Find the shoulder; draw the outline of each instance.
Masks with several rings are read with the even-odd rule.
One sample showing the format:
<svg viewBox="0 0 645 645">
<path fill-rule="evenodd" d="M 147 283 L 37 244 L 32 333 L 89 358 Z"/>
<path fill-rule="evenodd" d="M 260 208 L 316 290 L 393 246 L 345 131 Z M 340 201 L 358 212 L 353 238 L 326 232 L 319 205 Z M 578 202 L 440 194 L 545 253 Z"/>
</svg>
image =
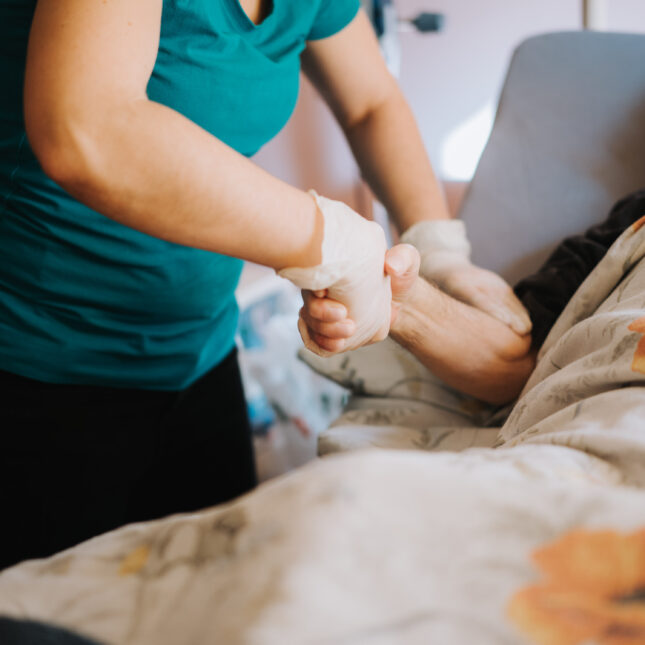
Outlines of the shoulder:
<svg viewBox="0 0 645 645">
<path fill-rule="evenodd" d="M 351 22 L 356 15 L 360 8 L 360 0 L 315 0 L 310 3 L 313 10 L 311 25 L 308 36 L 308 40 L 313 40 L 325 38 L 333 35 L 341 30 Z"/>
</svg>

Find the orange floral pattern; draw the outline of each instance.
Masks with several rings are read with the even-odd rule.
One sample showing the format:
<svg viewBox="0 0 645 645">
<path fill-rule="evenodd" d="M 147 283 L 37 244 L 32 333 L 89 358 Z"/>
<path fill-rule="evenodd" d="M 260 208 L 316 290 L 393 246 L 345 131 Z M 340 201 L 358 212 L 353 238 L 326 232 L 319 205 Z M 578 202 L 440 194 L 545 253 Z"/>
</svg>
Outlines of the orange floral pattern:
<svg viewBox="0 0 645 645">
<path fill-rule="evenodd" d="M 609 530 L 592 532 L 577 530 L 564 535 L 555 542 L 539 549 L 533 555 L 536 565 L 544 575 L 544 581 L 519 591 L 512 598 L 508 608 L 509 616 L 518 627 L 538 645 L 582 645 L 586 643 L 601 645 L 645 645 L 645 529 L 629 534 L 622 534 Z"/>
<path fill-rule="evenodd" d="M 120 565 L 118 573 L 121 576 L 132 575 L 137 573 L 144 567 L 148 560 L 150 551 L 148 546 L 143 545 L 136 548 L 123 559 Z"/>
<path fill-rule="evenodd" d="M 645 335 L 639 342 L 635 351 L 632 362 L 631 369 L 636 372 L 645 373 Z M 635 332 L 642 334 L 645 334 L 645 317 L 641 317 L 629 325 L 628 330 Z"/>
<path fill-rule="evenodd" d="M 640 218 L 640 219 L 633 223 L 631 227 L 633 232 L 637 231 L 645 225 L 645 216 L 644 216 Z"/>
</svg>

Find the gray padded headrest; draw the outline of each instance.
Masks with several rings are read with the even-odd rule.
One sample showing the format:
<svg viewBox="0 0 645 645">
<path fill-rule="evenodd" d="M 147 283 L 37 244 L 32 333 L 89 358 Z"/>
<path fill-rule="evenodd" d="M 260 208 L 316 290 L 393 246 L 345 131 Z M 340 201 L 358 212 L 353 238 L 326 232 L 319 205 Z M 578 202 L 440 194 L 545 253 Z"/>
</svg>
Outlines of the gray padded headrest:
<svg viewBox="0 0 645 645">
<path fill-rule="evenodd" d="M 473 261 L 498 272 L 512 283 L 536 269 L 563 237 L 582 231 L 605 217 L 612 204 L 623 195 L 645 185 L 645 36 L 613 33 L 573 32 L 550 34 L 529 39 L 519 46 L 512 58 L 501 96 L 494 126 L 460 213 L 467 224 L 473 248 Z"/>
</svg>

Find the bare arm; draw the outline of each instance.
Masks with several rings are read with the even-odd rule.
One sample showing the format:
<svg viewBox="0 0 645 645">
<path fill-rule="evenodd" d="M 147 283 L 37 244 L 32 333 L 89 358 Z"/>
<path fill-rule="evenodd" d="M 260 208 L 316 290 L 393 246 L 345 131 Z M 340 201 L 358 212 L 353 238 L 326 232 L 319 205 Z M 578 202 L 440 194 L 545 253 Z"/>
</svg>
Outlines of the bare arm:
<svg viewBox="0 0 645 645">
<path fill-rule="evenodd" d="M 531 335 L 519 336 L 503 323 L 483 312 L 450 297 L 418 277 L 402 305 L 391 330 L 392 337 L 410 351 L 434 373 L 450 385 L 473 396 L 492 403 L 506 403 L 517 397 L 534 367 L 535 356 L 531 349 Z"/>
<path fill-rule="evenodd" d="M 413 115 L 396 82 L 387 69 L 379 50 L 376 38 L 364 12 L 360 11 L 354 21 L 339 33 L 329 38 L 309 43 L 303 57 L 303 68 L 330 106 L 344 131 L 364 177 L 376 195 L 394 218 L 400 230 L 404 230 L 420 220 L 449 218 L 444 198 L 434 174 Z"/>
<path fill-rule="evenodd" d="M 78 200 L 121 223 L 166 240 L 255 261 L 279 269 L 289 266 L 313 266 L 321 260 L 322 221 L 310 196 L 278 180 L 175 111 L 147 99 L 146 88 L 158 50 L 162 0 L 38 0 L 30 37 L 25 84 L 25 119 L 29 141 L 45 172 Z"/>
</svg>

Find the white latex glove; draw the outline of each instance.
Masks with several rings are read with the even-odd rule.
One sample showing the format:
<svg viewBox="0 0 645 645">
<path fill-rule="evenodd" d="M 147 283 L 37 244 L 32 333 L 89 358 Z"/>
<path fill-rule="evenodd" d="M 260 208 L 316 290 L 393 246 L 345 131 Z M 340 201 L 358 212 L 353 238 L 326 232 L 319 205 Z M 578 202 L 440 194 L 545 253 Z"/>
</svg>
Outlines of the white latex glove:
<svg viewBox="0 0 645 645">
<path fill-rule="evenodd" d="M 470 244 L 467 239 L 465 225 L 462 220 L 435 220 L 420 222 L 409 228 L 401 237 L 401 242 L 414 245 L 421 254 L 421 264 L 420 273 L 425 279 L 436 283 L 438 287 L 450 295 L 485 312 L 511 327 L 517 334 L 524 335 L 531 331 L 532 325 L 527 312 L 508 284 L 498 275 L 490 271 L 474 266 L 470 261 Z"/>
<path fill-rule="evenodd" d="M 280 276 L 286 278 L 302 289 L 314 291 L 327 290 L 328 297 L 341 303 L 347 308 L 347 316 L 355 323 L 355 330 L 345 344 L 343 351 L 355 349 L 375 339 L 382 340 L 388 335 L 391 313 L 391 292 L 390 281 L 384 272 L 385 255 L 387 248 L 384 232 L 378 224 L 366 220 L 344 203 L 318 196 L 314 191 L 310 191 L 324 218 L 324 228 L 321 265 L 308 268 L 287 268 L 279 272 Z M 306 347 L 318 355 L 328 356 L 333 354 L 318 346 L 310 336 L 304 321 L 300 318 L 298 327 Z"/>
</svg>

